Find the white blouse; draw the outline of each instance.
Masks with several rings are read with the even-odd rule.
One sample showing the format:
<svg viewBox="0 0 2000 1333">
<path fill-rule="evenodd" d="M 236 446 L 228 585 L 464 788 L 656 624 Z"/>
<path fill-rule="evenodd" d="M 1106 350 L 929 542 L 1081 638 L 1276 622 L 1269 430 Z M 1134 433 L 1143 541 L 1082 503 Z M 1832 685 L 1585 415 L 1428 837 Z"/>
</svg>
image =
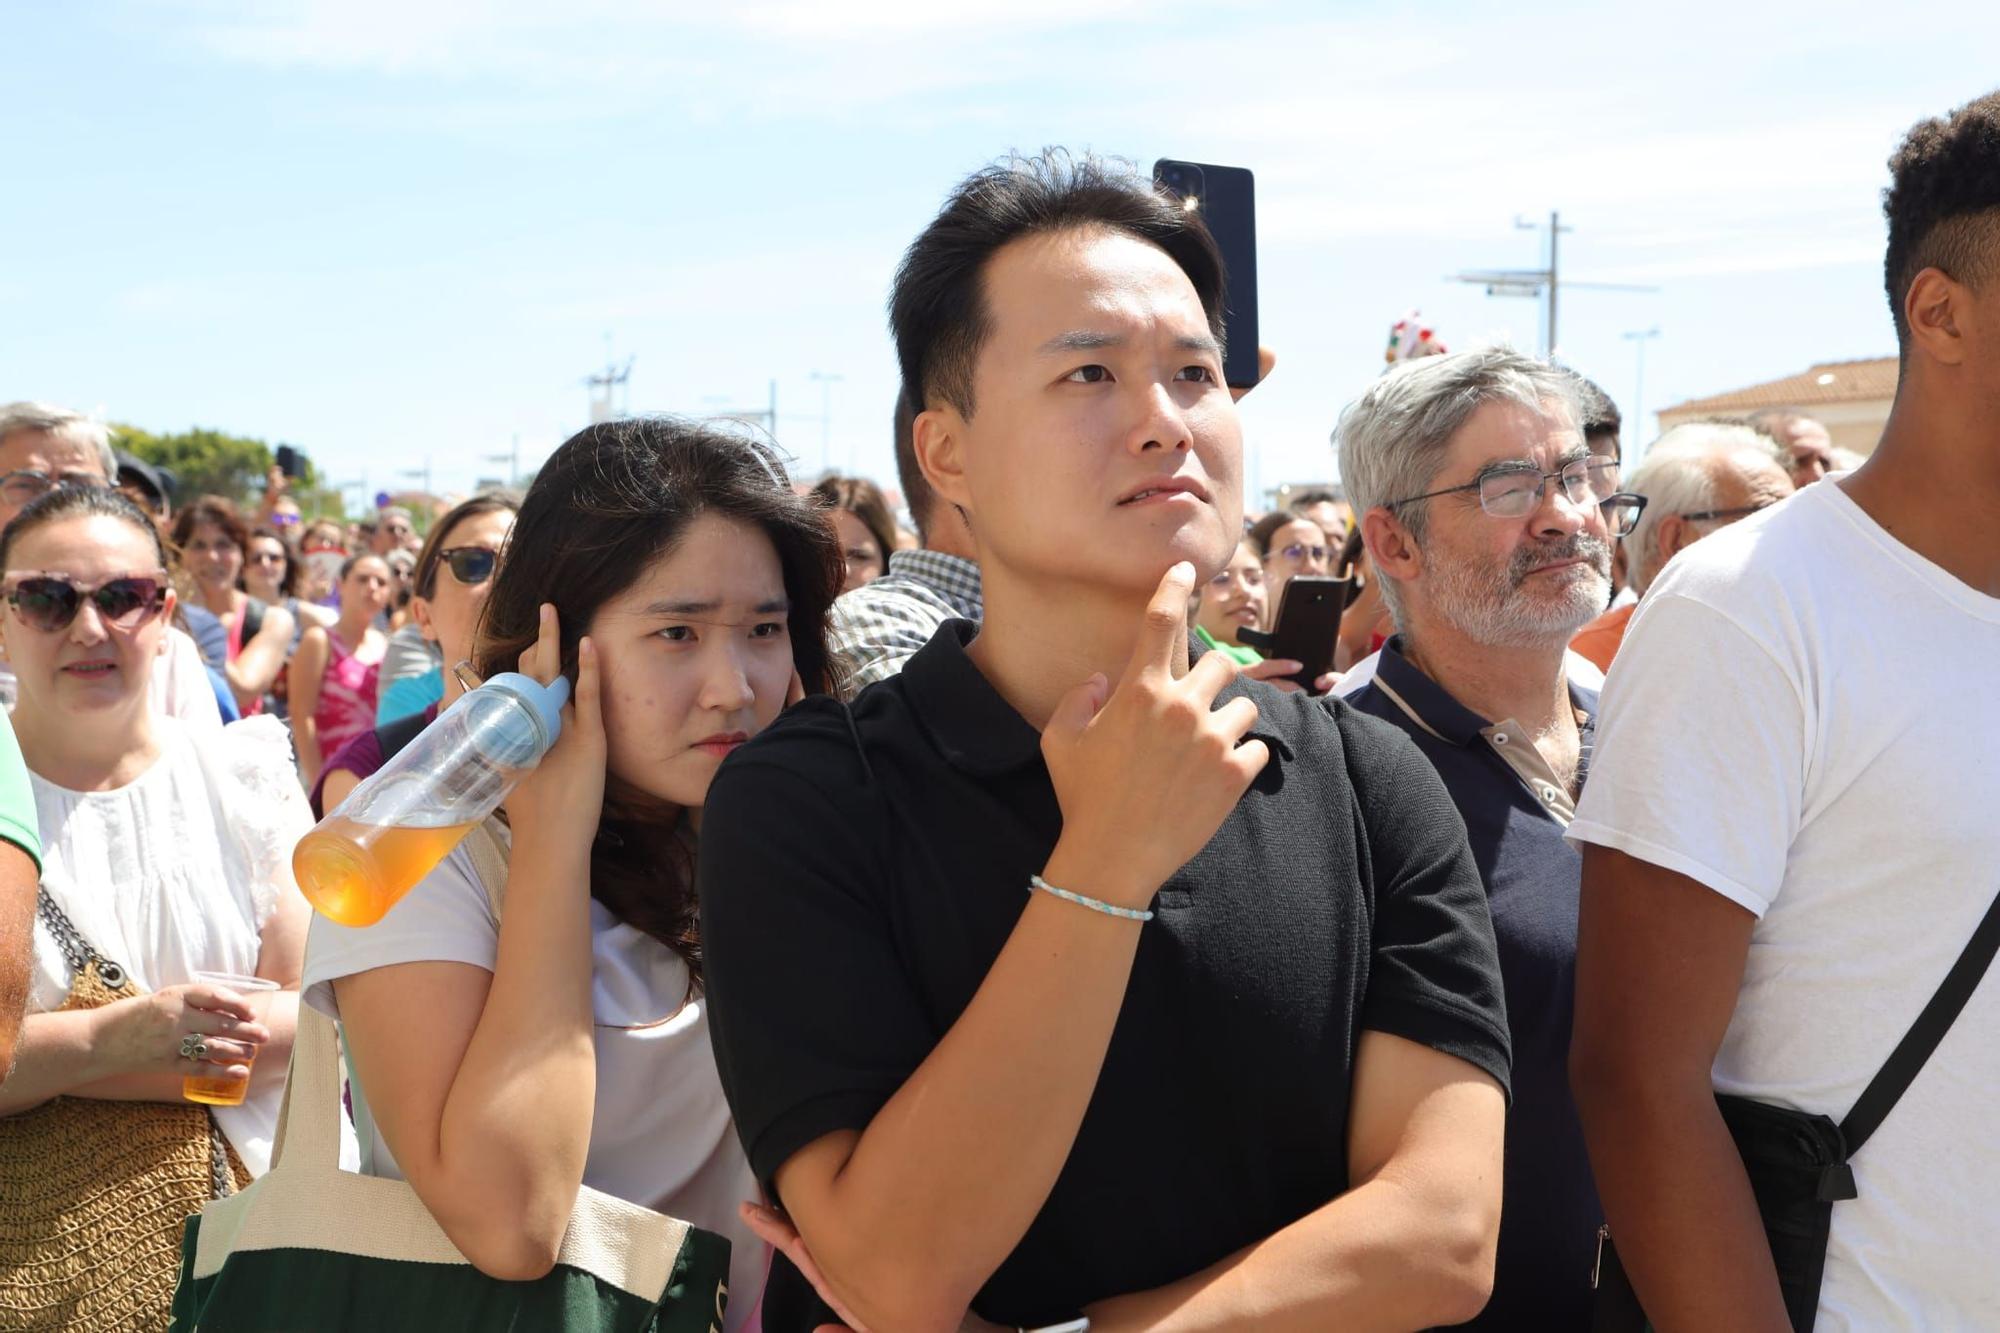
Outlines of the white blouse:
<svg viewBox="0 0 2000 1333">
<path fill-rule="evenodd" d="M 155 716 L 163 751 L 151 768 L 123 787 L 101 792 L 74 792 L 31 774 L 43 847 L 43 885 L 93 950 L 126 968 L 138 988 L 147 992 L 192 981 L 195 969 L 254 974 L 261 949 L 260 933 L 284 895 L 298 893 L 290 863 L 292 848 L 314 822 L 294 769 L 289 733 L 281 720 L 260 716 L 219 729 L 194 729 L 174 718 Z M 272 1083 L 237 1107 L 213 1107 L 218 1124 L 253 1175 L 267 1170 L 283 1087 Z M 54 939 L 37 919 L 29 1013 L 60 1008 L 73 982 L 70 969 Z"/>
</svg>

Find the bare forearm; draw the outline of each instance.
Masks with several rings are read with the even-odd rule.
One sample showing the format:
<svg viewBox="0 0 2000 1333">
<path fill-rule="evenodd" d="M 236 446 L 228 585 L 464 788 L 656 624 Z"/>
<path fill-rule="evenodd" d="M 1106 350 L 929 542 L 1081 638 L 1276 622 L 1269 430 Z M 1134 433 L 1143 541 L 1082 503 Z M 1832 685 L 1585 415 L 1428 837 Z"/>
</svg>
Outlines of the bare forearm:
<svg viewBox="0 0 2000 1333">
<path fill-rule="evenodd" d="M 510 888 L 490 991 L 440 1116 L 436 1146 L 437 1170 L 463 1187 L 452 1193 L 478 1208 L 495 1207 L 525 1222 L 534 1234 L 559 1236 L 581 1182 L 594 1106 L 595 1069 L 592 1033 L 588 842 L 569 833 L 522 829 L 511 856 Z"/>
<path fill-rule="evenodd" d="M 305 783 L 309 787 L 316 782 L 322 763 L 316 723 L 309 712 L 296 711 L 292 715 L 294 743 L 298 764 Z"/>
<path fill-rule="evenodd" d="M 1088 1309 L 1093 1330 L 1174 1333 L 1252 1328 L 1268 1333 L 1296 1330 L 1404 1330 L 1461 1322 L 1482 1307 L 1492 1276 L 1492 1244 L 1475 1205 L 1415 1192 L 1387 1179 L 1376 1179 L 1353 1190 L 1280 1231 L 1177 1283 L 1100 1302 Z"/>
<path fill-rule="evenodd" d="M 830 1210 L 806 1236 L 831 1283 L 873 1327 L 903 1328 L 966 1305 L 1020 1240 L 1045 1202 L 1068 1155 L 1095 1086 L 1123 998 L 1141 926 L 1036 893 L 970 1004 L 938 1046 L 863 1132 L 829 1194 Z M 1048 878 L 1061 884 L 1064 867 L 1052 861 Z"/>
<path fill-rule="evenodd" d="M 1665 1333 L 1726 1327 L 1764 1333 L 1783 1333 L 1790 1328 L 1757 1206 L 1731 1136 L 1722 1121 L 1705 1078 L 1678 1089 L 1604 1083 L 1585 1076 L 1576 1087 L 1594 1174 L 1621 1260 L 1654 1327 Z"/>
<path fill-rule="evenodd" d="M 64 1094 L 78 1091 L 110 1073 L 95 1051 L 93 1021 L 89 1011 L 29 1014 L 22 1021 L 14 1071 L 0 1087 L 0 1115 L 17 1113 Z"/>
</svg>

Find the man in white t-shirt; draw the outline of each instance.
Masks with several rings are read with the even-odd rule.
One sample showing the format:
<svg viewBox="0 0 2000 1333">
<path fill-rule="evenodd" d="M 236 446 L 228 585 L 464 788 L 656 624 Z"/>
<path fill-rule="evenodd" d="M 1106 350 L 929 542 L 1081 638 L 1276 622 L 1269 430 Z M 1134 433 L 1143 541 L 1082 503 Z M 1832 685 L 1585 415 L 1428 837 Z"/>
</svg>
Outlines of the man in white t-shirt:
<svg viewBox="0 0 2000 1333">
<path fill-rule="evenodd" d="M 2000 890 L 2000 471 L 2000 93 L 1915 129 L 1891 161 L 1887 279 L 1903 362 L 1894 411 L 1871 461 L 1682 551 L 1643 600 L 1603 692 L 1593 775 L 1569 834 L 1585 854 L 1571 1071 L 1603 1203 L 1624 1264 L 1656 1328 L 1780 1331 L 1789 1327 L 1755 1198 L 1713 1098 L 1718 1092 L 1842 1120 L 1940 984 Z M 1999 1181 L 2000 975 L 1988 975 L 1888 1118 L 1851 1160 L 1857 1197 L 1834 1202 L 1816 1329 L 2000 1329 L 2000 1265 L 1993 1261 Z"/>
</svg>

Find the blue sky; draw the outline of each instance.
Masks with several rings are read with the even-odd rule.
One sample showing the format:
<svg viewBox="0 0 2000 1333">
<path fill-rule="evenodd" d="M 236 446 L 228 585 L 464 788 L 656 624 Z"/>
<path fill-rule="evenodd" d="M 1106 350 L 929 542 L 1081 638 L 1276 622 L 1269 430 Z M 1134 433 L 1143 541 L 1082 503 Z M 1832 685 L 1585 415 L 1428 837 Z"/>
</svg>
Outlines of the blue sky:
<svg viewBox="0 0 2000 1333">
<path fill-rule="evenodd" d="M 881 309 L 894 261 L 958 176 L 1009 150 L 1063 144 L 1148 162 L 1161 155 L 1248 165 L 1258 173 L 1263 334 L 1280 367 L 1244 405 L 1253 481 L 1330 476 L 1329 426 L 1378 369 L 1389 324 L 1415 306 L 1452 346 L 1495 337 L 1536 345 L 1537 306 L 1446 280 L 1461 268 L 1537 266 L 1539 240 L 1514 220 L 1562 209 L 1567 277 L 1655 285 L 1657 292 L 1572 292 L 1563 301 L 1560 352 L 1633 410 L 1636 330 L 1659 327 L 1646 352 L 1646 409 L 1894 345 L 1880 282 L 1884 161 L 1906 127 L 1993 87 L 2000 7 L 1692 4 L 1666 9 L 1553 3 L 1388 5 L 1015 0 L 1006 5 L 761 0 L 709 5 L 503 0 L 139 0 L 47 5 L 5 0 L 0 36 L 13 55 L 0 141 L 15 182 L 0 228 L 0 399 L 43 397 L 160 431 L 200 424 L 301 444 L 331 477 L 383 489 L 429 461 L 439 489 L 467 487 L 518 439 L 530 465 L 586 419 L 585 374 L 630 355 L 632 410 L 760 408 L 776 380 L 780 439 L 808 473 L 827 463 L 892 479 L 888 427 L 896 374 Z"/>
</svg>

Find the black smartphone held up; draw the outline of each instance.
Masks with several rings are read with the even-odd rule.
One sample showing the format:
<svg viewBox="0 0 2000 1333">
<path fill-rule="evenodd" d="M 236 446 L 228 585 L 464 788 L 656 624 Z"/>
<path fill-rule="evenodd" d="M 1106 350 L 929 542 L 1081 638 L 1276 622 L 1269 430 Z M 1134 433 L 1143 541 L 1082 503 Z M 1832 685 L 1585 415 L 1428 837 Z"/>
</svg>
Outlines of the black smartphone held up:
<svg viewBox="0 0 2000 1333">
<path fill-rule="evenodd" d="M 1226 276 L 1225 325 L 1227 335 L 1224 374 L 1228 386 L 1247 389 L 1257 384 L 1259 335 L 1253 172 L 1246 168 L 1206 164 L 1163 158 L 1154 164 L 1154 181 L 1191 210 L 1198 210 L 1222 254 Z"/>
<path fill-rule="evenodd" d="M 1334 669 L 1335 647 L 1342 613 L 1353 592 L 1353 580 L 1346 578 L 1297 576 L 1286 583 L 1273 629 L 1267 633 L 1239 632 L 1239 638 L 1274 659 L 1288 659 L 1302 662 L 1302 671 L 1288 678 L 1310 692 L 1319 678 Z"/>
<path fill-rule="evenodd" d="M 305 459 L 303 454 L 293 446 L 281 444 L 276 448 L 275 463 L 286 477 L 296 480 L 304 479 L 305 473 Z"/>
</svg>

